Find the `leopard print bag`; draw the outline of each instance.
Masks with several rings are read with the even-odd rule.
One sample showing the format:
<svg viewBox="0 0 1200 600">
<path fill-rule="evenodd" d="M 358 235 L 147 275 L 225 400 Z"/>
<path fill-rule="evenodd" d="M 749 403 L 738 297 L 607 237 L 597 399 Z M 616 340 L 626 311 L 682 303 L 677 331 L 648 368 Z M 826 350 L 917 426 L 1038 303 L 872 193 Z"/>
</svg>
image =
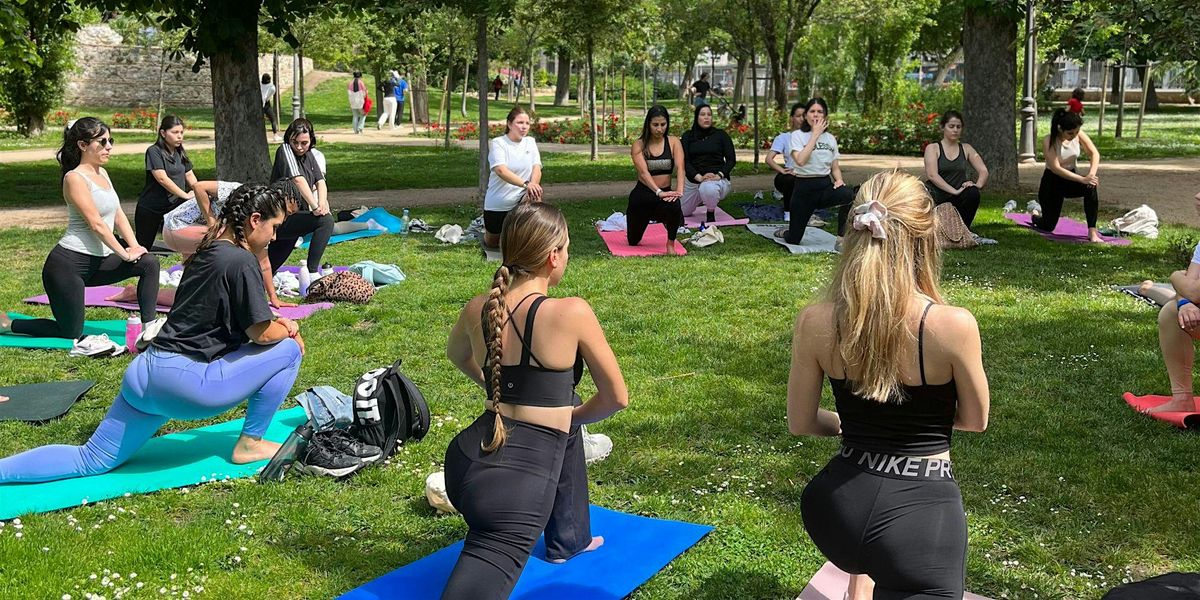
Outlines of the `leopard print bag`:
<svg viewBox="0 0 1200 600">
<path fill-rule="evenodd" d="M 309 285 L 308 294 L 305 298 L 305 303 L 324 302 L 350 302 L 358 304 L 364 304 L 370 302 L 376 291 L 374 286 L 357 273 L 346 271 L 324 276 Z"/>
</svg>

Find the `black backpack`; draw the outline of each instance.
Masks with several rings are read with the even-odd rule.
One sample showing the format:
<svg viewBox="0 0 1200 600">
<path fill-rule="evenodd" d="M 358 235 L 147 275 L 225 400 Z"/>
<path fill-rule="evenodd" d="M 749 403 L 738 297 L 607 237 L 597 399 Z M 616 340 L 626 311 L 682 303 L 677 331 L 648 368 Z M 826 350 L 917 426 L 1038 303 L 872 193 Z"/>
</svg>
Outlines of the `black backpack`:
<svg viewBox="0 0 1200 600">
<path fill-rule="evenodd" d="M 1103 600 L 1193 600 L 1200 599 L 1200 573 L 1186 573 L 1172 572 L 1142 581 L 1126 584 L 1113 589 L 1103 596 Z"/>
<path fill-rule="evenodd" d="M 349 431 L 364 442 L 381 448 L 385 459 L 395 453 L 399 445 L 409 440 L 420 440 L 427 434 L 430 426 L 430 413 L 425 399 L 414 383 L 400 371 L 401 360 L 397 360 L 393 365 L 372 370 L 364 374 L 356 381 L 353 393 L 354 421 Z"/>
</svg>

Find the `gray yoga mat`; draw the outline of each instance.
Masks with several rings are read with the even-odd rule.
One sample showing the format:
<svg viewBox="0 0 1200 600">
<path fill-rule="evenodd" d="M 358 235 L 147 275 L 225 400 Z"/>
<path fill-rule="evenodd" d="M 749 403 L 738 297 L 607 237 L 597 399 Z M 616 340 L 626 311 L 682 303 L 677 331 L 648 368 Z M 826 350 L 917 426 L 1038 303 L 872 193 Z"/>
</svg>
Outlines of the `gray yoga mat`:
<svg viewBox="0 0 1200 600">
<path fill-rule="evenodd" d="M 1127 294 L 1145 302 L 1153 306 L 1159 307 L 1163 306 L 1155 298 L 1147 297 L 1139 292 L 1140 284 L 1123 286 L 1115 285 L 1110 287 L 1114 290 Z M 1174 287 L 1167 283 L 1155 283 L 1154 287 L 1165 290 L 1171 294 L 1175 293 Z"/>
<path fill-rule="evenodd" d="M 9 401 L 0 402 L 0 421 L 13 420 L 32 422 L 46 421 L 63 415 L 89 390 L 96 384 L 93 380 L 38 383 L 36 384 L 0 387 L 0 396 L 9 396 Z"/>
<path fill-rule="evenodd" d="M 814 227 L 808 227 L 800 245 L 788 244 L 781 239 L 774 236 L 774 232 L 781 227 L 786 227 L 786 225 L 770 224 L 747 224 L 746 227 L 752 232 L 771 240 L 783 246 L 792 254 L 821 253 L 819 252 L 837 253 L 835 246 L 837 237 L 825 231 Z"/>
</svg>

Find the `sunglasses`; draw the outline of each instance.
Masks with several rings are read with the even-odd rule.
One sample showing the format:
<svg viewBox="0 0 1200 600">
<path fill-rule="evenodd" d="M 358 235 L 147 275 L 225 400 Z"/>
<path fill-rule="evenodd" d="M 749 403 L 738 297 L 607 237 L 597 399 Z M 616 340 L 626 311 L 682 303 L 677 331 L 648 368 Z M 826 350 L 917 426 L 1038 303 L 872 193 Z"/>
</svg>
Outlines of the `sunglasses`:
<svg viewBox="0 0 1200 600">
<path fill-rule="evenodd" d="M 110 136 L 108 137 L 100 137 L 93 140 L 97 142 L 102 146 L 115 146 L 115 138 Z"/>
</svg>

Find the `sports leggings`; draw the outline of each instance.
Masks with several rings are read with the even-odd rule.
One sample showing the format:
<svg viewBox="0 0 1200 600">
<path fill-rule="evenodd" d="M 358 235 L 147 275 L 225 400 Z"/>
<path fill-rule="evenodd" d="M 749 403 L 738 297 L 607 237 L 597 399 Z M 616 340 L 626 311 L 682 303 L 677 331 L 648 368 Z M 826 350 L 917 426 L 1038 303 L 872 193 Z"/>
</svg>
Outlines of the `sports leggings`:
<svg viewBox="0 0 1200 600">
<path fill-rule="evenodd" d="M 973 186 L 964 188 L 956 195 L 945 192 L 927 180 L 926 186 L 934 200 L 935 206 L 945 203 L 951 203 L 956 209 L 967 228 L 971 228 L 981 201 L 981 193 L 978 187 Z"/>
<path fill-rule="evenodd" d="M 170 419 L 207 419 L 227 411 L 249 399 L 242 435 L 258 438 L 264 434 L 278 408 L 289 394 L 301 364 L 300 348 L 294 340 L 286 339 L 274 345 L 245 344 L 235 351 L 209 362 L 198 361 L 185 355 L 165 351 L 152 347 L 135 358 L 125 372 L 120 390 L 106 416 L 84 446 L 52 445 L 37 448 L 0 460 L 0 483 L 19 482 L 41 482 L 104 473 L 124 463 Z"/>
<path fill-rule="evenodd" d="M 569 433 L 508 418 L 504 419 L 508 434 L 505 444 L 493 453 L 484 453 L 480 444 L 491 441 L 495 414 L 487 410 L 450 442 L 445 458 L 445 471 L 448 496 L 452 503 L 463 515 L 469 526 L 463 549 L 442 595 L 443 600 L 484 600 L 508 598 L 530 556 L 539 535 L 545 532 L 546 558 L 550 560 L 566 560 L 585 549 L 592 541 L 590 524 L 586 468 L 579 426 L 572 427 Z"/>
<path fill-rule="evenodd" d="M 850 203 L 854 201 L 855 191 L 847 185 L 834 189 L 832 180 L 827 176 L 820 177 L 795 177 L 790 204 L 790 221 L 785 240 L 788 244 L 801 244 L 809 219 L 817 209 L 839 206 L 838 223 L 838 236 L 843 234 Z"/>
<path fill-rule="evenodd" d="M 923 459 L 844 448 L 811 480 L 802 494 L 801 509 L 804 525 L 814 543 L 828 559 L 841 569 L 852 574 L 867 574 L 875 581 L 874 600 L 925 600 L 945 598 L 961 599 L 964 593 L 967 529 L 961 495 L 948 460 Z"/>
<path fill-rule="evenodd" d="M 679 226 L 684 222 L 679 198 L 673 201 L 665 201 L 659 198 L 653 191 L 639 181 L 629 195 L 627 214 L 627 238 L 629 245 L 634 246 L 639 244 L 650 221 L 654 220 L 663 224 L 667 232 L 668 240 L 675 241 Z"/>
<path fill-rule="evenodd" d="M 301 211 L 288 216 L 282 225 L 278 227 L 275 240 L 268 245 L 268 254 L 273 275 L 287 260 L 295 246 L 298 239 L 307 234 L 312 233 L 307 255 L 307 264 L 310 271 L 319 269 L 324 252 L 333 233 L 335 222 L 333 215 L 316 216 L 310 211 Z"/>
<path fill-rule="evenodd" d="M 781 195 L 782 207 L 784 211 L 789 211 L 792 194 L 795 185 L 796 177 L 788 173 L 777 173 L 774 178 L 774 187 Z"/>
<path fill-rule="evenodd" d="M 1065 198 L 1082 197 L 1085 214 L 1088 228 L 1093 228 L 1097 226 L 1099 200 L 1097 188 L 1087 186 L 1082 183 L 1065 179 L 1047 169 L 1041 179 L 1038 192 L 1038 201 L 1042 208 L 1042 217 L 1032 219 L 1032 223 L 1035 227 L 1044 231 L 1053 231 L 1059 219 Z"/>
<path fill-rule="evenodd" d="M 43 286 L 48 296 L 54 319 L 22 319 L 13 321 L 12 333 L 37 337 L 79 338 L 83 331 L 85 311 L 85 287 L 113 284 L 134 277 L 138 277 L 137 296 L 142 322 L 150 322 L 156 318 L 157 295 L 159 284 L 159 262 L 155 255 L 147 253 L 131 264 L 114 254 L 104 257 L 89 255 L 56 245 L 45 261 L 42 272 Z"/>
</svg>

